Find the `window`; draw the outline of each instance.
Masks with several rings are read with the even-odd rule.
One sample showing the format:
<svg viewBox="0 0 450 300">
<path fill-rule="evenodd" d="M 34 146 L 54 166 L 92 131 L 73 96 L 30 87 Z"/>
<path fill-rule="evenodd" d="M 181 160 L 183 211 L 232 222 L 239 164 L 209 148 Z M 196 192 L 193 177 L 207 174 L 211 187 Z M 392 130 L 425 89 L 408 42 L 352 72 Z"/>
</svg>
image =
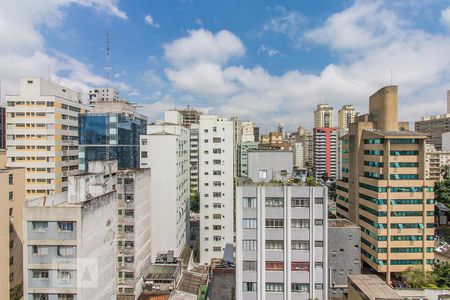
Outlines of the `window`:
<svg viewBox="0 0 450 300">
<path fill-rule="evenodd" d="M 282 261 L 266 261 L 266 271 L 283 271 L 284 267 L 284 262 Z"/>
<path fill-rule="evenodd" d="M 74 300 L 74 295 L 68 294 L 58 294 L 58 300 Z"/>
<path fill-rule="evenodd" d="M 223 249 L 220 247 L 213 247 L 213 251 L 215 252 L 219 252 Z"/>
<path fill-rule="evenodd" d="M 213 203 L 213 208 L 221 208 L 222 207 L 221 203 Z M 205 205 L 205 208 L 207 208 L 207 205 Z"/>
<path fill-rule="evenodd" d="M 11 190 L 9 193 L 9 201 L 12 201 L 14 197 L 14 194 Z"/>
<path fill-rule="evenodd" d="M 134 226 L 132 225 L 125 225 L 124 228 L 124 232 L 127 233 L 133 233 L 134 231 Z"/>
<path fill-rule="evenodd" d="M 144 139 L 142 139 L 142 145 L 145 145 L 143 146 L 148 145 L 148 140 Z"/>
<path fill-rule="evenodd" d="M 125 215 L 124 213 L 125 217 L 134 217 L 134 210 L 125 210 Z"/>
<path fill-rule="evenodd" d="M 220 143 L 221 142 L 221 138 L 219 137 L 214 137 L 213 139 L 213 143 Z"/>
<path fill-rule="evenodd" d="M 213 230 L 221 230 L 222 228 L 222 226 L 220 225 L 213 225 Z"/>
<path fill-rule="evenodd" d="M 221 241 L 221 236 L 213 236 L 213 240 L 216 241 Z"/>
<path fill-rule="evenodd" d="M 219 170 L 213 170 L 213 175 L 220 175 L 223 173 Z"/>
<path fill-rule="evenodd" d="M 243 292 L 256 292 L 257 284 L 256 282 L 243 282 Z"/>
<path fill-rule="evenodd" d="M 33 294 L 33 300 L 47 300 L 49 299 L 49 295 L 47 294 L 43 294 L 39 293 L 41 294 Z"/>
<path fill-rule="evenodd" d="M 141 158 L 147 158 L 148 156 L 148 152 L 146 151 L 142 151 L 141 154 Z"/>
<path fill-rule="evenodd" d="M 315 262 L 314 266 L 316 267 L 314 268 L 323 268 L 323 262 Z"/>
<path fill-rule="evenodd" d="M 257 271 L 257 262 L 255 261 L 245 261 L 244 259 L 243 264 L 243 271 Z"/>
<path fill-rule="evenodd" d="M 259 170 L 258 173 L 258 177 L 261 179 L 266 179 L 267 177 L 267 170 Z"/>
<path fill-rule="evenodd" d="M 48 230 L 48 222 L 46 222 L 34 221 L 36 222 L 32 222 L 33 231 L 36 232 L 43 232 Z"/>
<path fill-rule="evenodd" d="M 49 277 L 48 270 L 32 270 L 33 279 L 48 279 Z"/>
<path fill-rule="evenodd" d="M 296 197 L 292 197 L 291 200 L 291 207 L 309 207 L 309 198 Z"/>
<path fill-rule="evenodd" d="M 75 247 L 73 246 L 58 246 L 57 250 L 58 256 L 74 256 L 75 254 Z"/>
<path fill-rule="evenodd" d="M 268 250 L 283 250 L 283 240 L 266 240 L 266 244 L 265 242 L 266 248 Z"/>
<path fill-rule="evenodd" d="M 32 246 L 32 255 L 48 255 L 48 247 L 44 246 L 38 246 L 34 245 L 36 246 Z"/>
<path fill-rule="evenodd" d="M 315 219 L 315 225 L 319 226 L 323 226 L 323 219 Z"/>
<path fill-rule="evenodd" d="M 315 247 L 323 247 L 323 241 L 315 241 Z"/>
<path fill-rule="evenodd" d="M 291 262 L 291 270 L 294 271 L 309 271 L 310 267 L 309 262 Z"/>
<path fill-rule="evenodd" d="M 315 289 L 318 290 L 323 290 L 323 284 L 319 283 L 316 283 L 315 285 Z"/>
<path fill-rule="evenodd" d="M 125 248 L 129 249 L 133 249 L 134 247 L 134 242 L 132 241 L 125 241 L 124 244 Z"/>
<path fill-rule="evenodd" d="M 57 278 L 59 279 L 70 280 L 72 275 L 71 272 L 72 271 L 66 270 L 58 270 L 57 274 Z"/>
<path fill-rule="evenodd" d="M 213 214 L 213 219 L 221 219 L 222 215 L 221 217 L 221 214 Z"/>
<path fill-rule="evenodd" d="M 291 287 L 292 292 L 302 292 L 309 293 L 309 284 L 305 283 L 293 283 L 292 282 Z"/>
<path fill-rule="evenodd" d="M 58 222 L 58 231 L 63 232 L 72 232 L 74 229 L 74 223 L 72 222 Z"/>
<path fill-rule="evenodd" d="M 266 292 L 283 292 L 284 290 L 284 284 L 282 283 L 273 283 L 267 282 L 265 288 L 266 286 Z"/>
<path fill-rule="evenodd" d="M 257 241 L 255 240 L 243 240 L 243 250 L 249 250 L 254 251 L 252 250 L 257 250 Z"/>
<path fill-rule="evenodd" d="M 284 226 L 284 220 L 282 219 L 266 219 L 266 228 L 283 228 Z"/>
<path fill-rule="evenodd" d="M 256 197 L 244 197 L 243 200 L 243 208 L 256 208 L 256 199 L 257 201 Z"/>
<path fill-rule="evenodd" d="M 265 200 L 265 205 L 268 207 L 283 207 L 284 199 L 281 197 L 266 197 Z"/>
<path fill-rule="evenodd" d="M 242 219 L 242 227 L 245 229 L 256 229 L 257 227 L 257 219 L 255 218 L 246 218 Z"/>
<path fill-rule="evenodd" d="M 214 148 L 213 151 L 214 154 L 220 154 L 222 152 L 220 148 Z"/>
<path fill-rule="evenodd" d="M 291 228 L 300 228 L 304 229 L 309 228 L 309 219 L 292 219 L 291 222 Z"/>
<path fill-rule="evenodd" d="M 323 204 L 323 198 L 319 197 L 316 197 L 315 200 L 315 204 Z"/>
<path fill-rule="evenodd" d="M 10 185 L 14 184 L 13 174 L 9 174 L 9 185 Z"/>
<path fill-rule="evenodd" d="M 291 242 L 291 246 L 292 250 L 309 250 L 309 241 L 293 240 Z"/>
</svg>

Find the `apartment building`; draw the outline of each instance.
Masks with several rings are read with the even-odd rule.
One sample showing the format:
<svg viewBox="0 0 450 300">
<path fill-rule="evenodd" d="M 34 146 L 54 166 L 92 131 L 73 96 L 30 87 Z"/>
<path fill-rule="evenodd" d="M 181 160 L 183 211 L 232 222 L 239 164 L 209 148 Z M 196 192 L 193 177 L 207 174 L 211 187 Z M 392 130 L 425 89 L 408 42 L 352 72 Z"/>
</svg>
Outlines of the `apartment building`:
<svg viewBox="0 0 450 300">
<path fill-rule="evenodd" d="M 191 124 L 190 131 L 190 187 L 191 193 L 198 193 L 199 187 L 199 123 L 195 124 Z"/>
<path fill-rule="evenodd" d="M 354 122 L 355 117 L 356 113 L 355 109 L 353 105 L 344 105 L 338 112 L 338 127 L 341 129 L 348 130 L 348 125 Z"/>
<path fill-rule="evenodd" d="M 349 133 L 343 137 L 343 179 L 337 182 L 337 216 L 348 219 L 361 227 L 361 249 L 362 259 L 365 265 L 386 276 L 386 281 L 390 283 L 392 274 L 398 274 L 412 267 L 419 267 L 425 270 L 430 270 L 433 262 L 434 230 L 434 182 L 425 178 L 425 148 L 427 135 L 421 133 L 406 131 L 399 131 L 397 113 L 398 103 L 397 86 L 388 86 L 381 89 L 369 98 L 369 114 L 358 117 L 349 127 Z"/>
<path fill-rule="evenodd" d="M 129 169 L 117 171 L 117 182 L 116 186 L 117 194 L 118 219 L 117 240 L 117 299 L 121 300 L 138 299 L 143 289 L 144 279 L 151 264 L 151 227 L 149 223 L 151 219 L 152 204 L 151 199 L 151 169 Z"/>
<path fill-rule="evenodd" d="M 248 142 L 241 142 L 237 147 L 237 176 L 240 177 L 246 177 L 248 174 L 248 151 L 251 149 L 258 149 L 258 143 L 256 142 L 246 141 Z"/>
<path fill-rule="evenodd" d="M 255 126 L 254 126 L 253 130 L 254 136 L 254 140 L 255 142 L 259 142 L 260 140 L 260 128 Z"/>
<path fill-rule="evenodd" d="M 69 177 L 68 192 L 61 193 L 28 200 L 24 209 L 24 245 L 23 249 L 24 257 L 24 299 L 116 299 L 117 271 L 117 194 L 115 190 L 117 167 L 117 162 L 102 162 L 89 168 L 90 173 L 76 176 Z"/>
<path fill-rule="evenodd" d="M 315 178 L 319 179 L 325 176 L 334 180 L 337 176 L 338 158 L 338 130 L 335 128 L 314 128 L 313 133 L 313 170 Z"/>
<path fill-rule="evenodd" d="M 118 92 L 110 92 L 92 102 L 93 107 L 91 112 L 85 113 L 79 115 L 79 167 L 80 171 L 87 171 L 89 161 L 108 160 L 117 160 L 120 169 L 134 169 L 139 167 L 139 145 L 140 135 L 146 133 L 147 118 L 137 112 L 135 106 L 125 100 L 118 99 Z M 110 89 L 100 89 L 108 91 Z"/>
<path fill-rule="evenodd" d="M 292 167 L 292 157 L 290 165 L 282 156 L 287 156 L 287 152 L 252 151 L 256 156 L 265 159 L 250 159 L 248 168 L 259 172 L 249 172 L 249 180 L 239 182 L 236 191 L 236 299 L 327 299 L 328 287 L 327 231 L 328 227 L 327 218 L 327 187 L 309 187 L 298 185 L 274 184 L 269 182 L 265 170 L 270 170 L 274 174 L 279 174 L 285 172 L 287 168 Z"/>
<path fill-rule="evenodd" d="M 190 135 L 189 130 L 183 126 L 183 116 L 176 111 L 166 111 L 162 123 L 147 126 L 147 135 L 141 136 L 141 168 L 150 168 L 154 175 L 148 184 L 151 185 L 151 194 L 152 204 L 149 225 L 151 229 L 152 244 L 151 242 L 152 262 L 155 262 L 158 255 L 170 251 L 174 251 L 175 258 L 179 256 L 188 239 L 190 188 Z"/>
<path fill-rule="evenodd" d="M 54 194 L 67 190 L 68 176 L 77 174 L 79 161 L 78 150 L 78 115 L 87 111 L 89 107 L 81 103 L 80 94 L 67 88 L 40 78 L 22 78 L 20 82 L 20 95 L 6 96 L 7 148 L 7 167 L 21 167 L 26 168 L 26 190 L 27 198 Z"/>
<path fill-rule="evenodd" d="M 427 143 L 433 145 L 437 151 L 442 151 L 442 134 L 447 133 L 445 132 L 450 132 L 450 113 L 445 114 L 430 116 L 422 117 L 420 121 L 415 121 L 415 131 L 422 133 L 427 135 Z"/>
<path fill-rule="evenodd" d="M 0 149 L 6 149 L 6 110 L 4 106 L 0 105 Z"/>
<path fill-rule="evenodd" d="M 304 162 L 305 154 L 304 147 L 304 143 L 299 142 L 295 142 L 294 145 L 294 166 L 298 168 L 304 168 L 305 166 Z"/>
<path fill-rule="evenodd" d="M 1 215 L 0 236 L 0 265 L 3 271 L 0 276 L 0 299 L 15 299 L 20 297 L 22 292 L 23 276 L 23 221 L 22 216 L 23 206 L 25 202 L 25 169 L 21 168 L 6 168 L 6 150 L 0 150 L 0 200 L 3 204 L 0 210 Z"/>
<path fill-rule="evenodd" d="M 121 98 L 117 89 L 109 87 L 105 87 L 101 88 L 96 88 L 89 91 L 88 95 L 88 99 L 91 106 L 96 105 L 94 104 L 98 101 L 109 101 L 107 102 L 121 101 Z"/>
<path fill-rule="evenodd" d="M 433 145 L 428 145 L 427 143 L 426 148 L 426 162 L 425 160 L 426 168 L 426 178 L 430 180 L 439 181 L 444 179 L 444 175 L 445 173 L 449 174 L 450 168 L 450 151 L 436 151 Z"/>
<path fill-rule="evenodd" d="M 319 104 L 314 112 L 314 128 L 333 128 L 334 126 L 334 111 L 332 107 L 327 104 Z"/>
<path fill-rule="evenodd" d="M 285 181 L 285 180 L 293 176 L 293 162 L 294 160 L 292 151 L 286 150 L 254 150 L 252 149 L 248 151 L 248 177 L 255 182 Z M 277 167 L 274 167 L 275 163 Z"/>
<path fill-rule="evenodd" d="M 199 173 L 200 217 L 200 264 L 209 264 L 212 258 L 222 258 L 226 243 L 234 243 L 233 214 L 233 154 L 234 150 L 233 143 L 233 122 L 226 119 L 211 115 L 204 115 L 200 117 L 199 140 Z"/>
<path fill-rule="evenodd" d="M 191 128 L 191 125 L 200 123 L 199 122 L 200 116 L 203 115 L 203 112 L 199 110 L 193 109 L 188 106 L 188 108 L 186 109 L 179 109 L 175 110 L 178 111 L 183 117 L 183 121 L 182 126 L 186 128 Z"/>
</svg>

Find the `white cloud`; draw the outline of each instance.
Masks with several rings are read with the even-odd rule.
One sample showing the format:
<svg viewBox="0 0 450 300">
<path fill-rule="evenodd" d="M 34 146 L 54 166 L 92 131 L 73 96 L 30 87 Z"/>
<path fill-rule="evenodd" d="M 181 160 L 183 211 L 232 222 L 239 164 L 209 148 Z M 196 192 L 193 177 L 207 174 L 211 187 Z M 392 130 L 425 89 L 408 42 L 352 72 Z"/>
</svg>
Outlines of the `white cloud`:
<svg viewBox="0 0 450 300">
<path fill-rule="evenodd" d="M 245 119 L 255 120 L 266 130 L 282 121 L 290 130 L 301 124 L 312 127 L 312 116 L 315 106 L 320 103 L 328 103 L 338 109 L 345 104 L 354 104 L 361 113 L 367 112 L 368 97 L 378 89 L 390 83 L 390 76 L 392 68 L 394 84 L 399 84 L 399 94 L 400 118 L 404 120 L 416 120 L 426 114 L 443 113 L 444 99 L 450 76 L 450 37 L 413 28 L 397 13 L 381 2 L 371 2 L 357 1 L 354 5 L 331 16 L 322 24 L 303 35 L 301 39 L 326 47 L 335 52 L 338 62 L 327 65 L 318 75 L 294 70 L 277 76 L 269 73 L 262 67 L 248 68 L 243 66 L 229 65 L 228 60 L 232 55 L 218 55 L 219 50 L 213 51 L 195 51 L 191 43 L 205 49 L 217 49 L 217 43 L 213 33 L 202 31 L 208 38 L 196 39 L 191 31 L 186 37 L 165 46 L 165 55 L 172 67 L 166 69 L 166 75 L 174 87 L 182 92 L 188 92 L 202 100 L 202 105 L 215 107 L 214 112 L 226 116 L 237 115 Z M 287 27 L 276 26 L 271 22 L 273 28 L 290 35 Z M 242 44 L 239 38 L 230 33 L 237 41 L 236 44 Z M 192 47 L 185 47 L 186 42 Z"/>
<path fill-rule="evenodd" d="M 178 66 L 182 66 L 188 64 L 205 62 L 224 63 L 233 57 L 242 57 L 245 53 L 245 47 L 237 36 L 226 30 L 222 30 L 215 34 L 205 29 L 200 29 L 198 30 L 190 30 L 188 36 L 164 45 L 165 55 L 166 59 L 173 65 Z"/>
<path fill-rule="evenodd" d="M 295 47 L 299 45 L 302 29 L 303 25 L 305 25 L 307 21 L 306 17 L 300 13 L 296 11 L 290 11 L 285 8 L 281 6 L 278 6 L 273 10 L 280 15 L 271 19 L 264 24 L 262 28 L 264 32 L 272 32 L 284 34 L 288 36 L 294 43 Z"/>
<path fill-rule="evenodd" d="M 440 19 L 443 25 L 444 25 L 450 29 L 450 7 L 445 8 L 447 9 L 442 10 L 441 14 L 441 18 Z"/>
<path fill-rule="evenodd" d="M 19 78 L 25 76 L 38 76 L 55 80 L 67 86 L 83 92 L 87 91 L 90 86 L 107 84 L 105 79 L 93 72 L 91 66 L 72 57 L 46 47 L 46 41 L 39 31 L 39 27 L 46 26 L 55 28 L 59 26 L 64 17 L 63 9 L 74 4 L 92 8 L 122 19 L 126 19 L 126 14 L 118 9 L 116 0 L 43 0 L 37 1 L 15 0 L 0 1 L 0 77 L 2 81 L 2 94 L 18 93 Z M 118 83 L 122 88 L 127 85 Z"/>
<path fill-rule="evenodd" d="M 263 53 L 269 56 L 269 57 L 273 57 L 279 55 L 280 53 L 280 51 L 276 49 L 265 45 L 261 45 L 259 49 L 258 50 L 258 54 Z"/>
<path fill-rule="evenodd" d="M 145 71 L 142 77 L 143 82 L 149 87 L 152 88 L 160 88 L 164 87 L 165 83 L 161 78 L 156 72 L 157 71 L 153 69 L 149 69 Z"/>
<path fill-rule="evenodd" d="M 144 21 L 146 24 L 151 26 L 152 27 L 159 28 L 160 26 L 159 24 L 154 21 L 153 17 L 149 14 L 148 14 L 144 16 Z"/>
</svg>

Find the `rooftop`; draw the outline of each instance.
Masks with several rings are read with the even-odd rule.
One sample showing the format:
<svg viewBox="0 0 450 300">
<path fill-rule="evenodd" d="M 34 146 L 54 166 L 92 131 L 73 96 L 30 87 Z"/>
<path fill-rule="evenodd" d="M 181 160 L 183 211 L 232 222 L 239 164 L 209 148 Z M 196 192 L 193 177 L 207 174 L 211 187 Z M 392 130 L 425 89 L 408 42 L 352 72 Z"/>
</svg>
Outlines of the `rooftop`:
<svg viewBox="0 0 450 300">
<path fill-rule="evenodd" d="M 332 219 L 328 220 L 328 226 L 331 227 L 346 227 L 359 228 L 359 226 L 353 223 L 348 220 L 344 219 Z"/>
<path fill-rule="evenodd" d="M 349 283 L 352 282 L 359 292 L 362 292 L 367 298 L 371 300 L 379 299 L 404 299 L 398 295 L 394 290 L 381 279 L 376 275 L 372 275 L 360 274 L 358 275 L 348 275 Z"/>
<path fill-rule="evenodd" d="M 426 134 L 413 131 L 406 131 L 408 130 L 400 131 L 389 131 L 371 130 L 367 130 L 375 134 L 383 136 L 403 137 L 413 136 L 416 137 L 421 137 L 425 138 L 429 135 Z"/>
<path fill-rule="evenodd" d="M 146 279 L 151 280 L 173 280 L 178 266 L 177 264 L 152 264 L 147 274 Z"/>
</svg>

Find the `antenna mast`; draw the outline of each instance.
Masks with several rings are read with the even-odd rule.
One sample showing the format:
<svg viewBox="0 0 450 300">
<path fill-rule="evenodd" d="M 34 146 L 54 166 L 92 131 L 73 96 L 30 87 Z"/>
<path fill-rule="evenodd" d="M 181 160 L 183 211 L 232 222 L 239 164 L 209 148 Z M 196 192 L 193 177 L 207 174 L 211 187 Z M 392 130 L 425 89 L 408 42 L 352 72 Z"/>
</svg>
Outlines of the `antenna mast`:
<svg viewBox="0 0 450 300">
<path fill-rule="evenodd" d="M 107 30 L 106 33 L 105 40 L 106 44 L 105 63 L 105 76 L 107 83 L 107 87 L 109 87 L 110 83 L 110 68 L 111 70 L 110 61 L 110 50 L 111 38 L 109 30 Z"/>
</svg>

